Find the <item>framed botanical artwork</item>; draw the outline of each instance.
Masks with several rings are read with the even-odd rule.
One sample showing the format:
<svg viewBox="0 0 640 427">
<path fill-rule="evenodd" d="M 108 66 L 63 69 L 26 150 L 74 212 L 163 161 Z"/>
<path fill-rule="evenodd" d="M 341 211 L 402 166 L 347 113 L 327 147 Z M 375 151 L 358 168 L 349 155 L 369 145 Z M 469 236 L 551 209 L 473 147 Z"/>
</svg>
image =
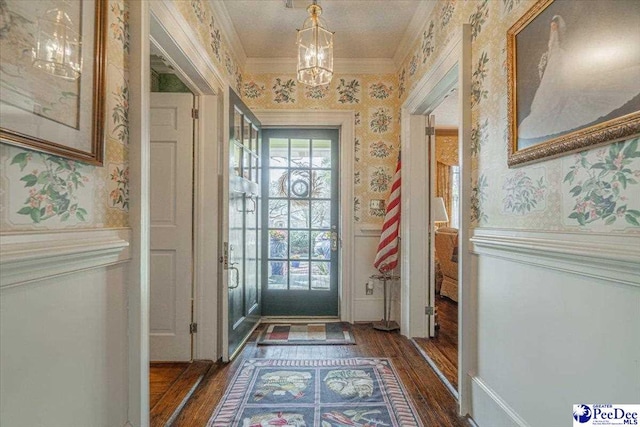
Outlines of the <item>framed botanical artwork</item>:
<svg viewBox="0 0 640 427">
<path fill-rule="evenodd" d="M 43 0 L 35 1 L 13 0 L 1 0 L 0 8 L 0 141 L 18 146 L 97 165 L 102 165 L 104 148 L 106 41 L 108 0 Z"/>
<path fill-rule="evenodd" d="M 585 149 L 594 145 L 624 139 L 640 133 L 640 24 L 640 2 L 636 0 L 596 1 L 590 2 L 551 0 L 540 0 L 519 20 L 509 30 L 507 36 L 509 143 L 509 167 L 558 156 L 568 152 Z"/>
</svg>

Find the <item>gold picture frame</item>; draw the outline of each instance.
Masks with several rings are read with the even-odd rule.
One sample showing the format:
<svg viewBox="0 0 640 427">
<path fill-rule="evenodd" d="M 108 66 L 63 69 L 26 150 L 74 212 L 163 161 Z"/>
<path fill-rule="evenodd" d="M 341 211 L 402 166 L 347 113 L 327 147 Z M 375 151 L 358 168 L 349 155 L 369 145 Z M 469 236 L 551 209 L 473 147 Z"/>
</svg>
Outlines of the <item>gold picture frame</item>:
<svg viewBox="0 0 640 427">
<path fill-rule="evenodd" d="M 575 2 L 564 2 L 552 0 L 540 0 L 507 31 L 507 48 L 509 147 L 508 163 L 509 167 L 540 161 L 640 134 L 640 51 L 626 42 L 640 39 L 640 27 L 632 22 L 626 27 L 626 22 L 640 17 L 640 2 L 625 0 L 613 2 L 590 2 L 588 8 Z"/>
<path fill-rule="evenodd" d="M 106 81 L 106 45 L 108 0 L 84 0 L 80 2 L 67 2 L 60 0 L 46 0 L 35 2 L 26 2 L 18 0 L 5 0 L 2 12 L 5 24 L 3 38 L 0 42 L 2 65 L 0 72 L 0 142 L 96 165 L 102 166 L 104 157 Z M 50 51 L 57 49 L 59 40 L 64 40 L 64 56 L 42 53 L 43 45 Z M 66 59 L 61 64 L 70 64 L 76 75 L 56 69 L 57 59 L 61 56 Z"/>
</svg>

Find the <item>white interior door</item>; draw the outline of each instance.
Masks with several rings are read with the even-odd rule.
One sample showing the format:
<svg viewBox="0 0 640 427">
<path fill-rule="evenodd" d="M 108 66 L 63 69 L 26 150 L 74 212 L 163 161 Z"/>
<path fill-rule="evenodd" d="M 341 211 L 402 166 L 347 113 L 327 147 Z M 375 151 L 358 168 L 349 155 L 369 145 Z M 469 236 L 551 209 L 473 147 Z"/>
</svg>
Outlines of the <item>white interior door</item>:
<svg viewBox="0 0 640 427">
<path fill-rule="evenodd" d="M 151 93 L 151 115 L 150 218 L 151 222 L 150 285 L 150 361 L 190 361 L 192 357 L 191 333 L 193 284 L 192 269 L 193 150 L 193 124 L 192 111 L 194 99 L 191 93 Z"/>
</svg>

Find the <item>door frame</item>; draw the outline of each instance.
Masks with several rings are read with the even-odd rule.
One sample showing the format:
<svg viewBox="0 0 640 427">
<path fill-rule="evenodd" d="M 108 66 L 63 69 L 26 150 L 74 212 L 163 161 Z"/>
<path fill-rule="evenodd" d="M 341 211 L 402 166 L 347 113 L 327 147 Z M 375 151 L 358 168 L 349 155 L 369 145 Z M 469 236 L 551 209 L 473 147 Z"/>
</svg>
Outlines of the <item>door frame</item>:
<svg viewBox="0 0 640 427">
<path fill-rule="evenodd" d="M 194 153 L 194 280 L 196 304 L 194 308 L 194 317 L 199 326 L 195 341 L 194 358 L 218 360 L 220 354 L 217 277 L 218 263 L 209 261 L 218 256 L 218 185 L 212 185 L 212 179 L 218 181 L 218 175 L 210 176 L 204 165 L 219 165 L 219 144 L 222 139 L 221 99 L 229 83 L 219 72 L 198 40 L 195 33 L 172 3 L 164 1 L 147 2 L 143 1 L 130 3 L 130 60 L 129 69 L 130 107 L 129 111 L 130 137 L 129 149 L 131 206 L 128 219 L 132 230 L 131 249 L 132 259 L 130 265 L 128 287 L 128 378 L 128 426 L 144 427 L 149 425 L 149 290 L 150 214 L 149 210 L 150 124 L 149 110 L 150 102 L 150 43 L 160 46 L 180 76 L 196 97 L 201 119 L 195 124 Z M 216 120 L 203 120 L 212 116 Z"/>
<path fill-rule="evenodd" d="M 339 151 L 340 183 L 339 212 L 340 246 L 338 265 L 339 271 L 338 276 L 339 315 L 341 321 L 353 323 L 354 307 L 354 277 L 355 271 L 353 267 L 355 243 L 353 221 L 353 181 L 354 145 L 355 131 L 354 126 L 355 112 L 351 110 L 336 111 L 326 110 L 267 110 L 255 109 L 254 113 L 262 123 L 263 128 L 315 128 L 330 127 L 339 129 Z"/>
<path fill-rule="evenodd" d="M 402 106 L 401 137 L 403 164 L 403 182 L 409 185 L 403 185 L 402 212 L 403 212 L 401 250 L 403 257 L 402 262 L 401 333 L 409 337 L 428 337 L 428 324 L 424 309 L 429 301 L 427 290 L 429 285 L 428 269 L 430 263 L 425 263 L 423 259 L 428 247 L 429 232 L 425 219 L 430 209 L 429 201 L 430 191 L 422 184 L 427 180 L 428 169 L 423 166 L 428 164 L 427 149 L 425 141 L 425 116 L 439 104 L 453 81 L 457 79 L 459 88 L 460 124 L 458 136 L 460 169 L 460 207 L 458 292 L 459 305 L 458 318 L 458 411 L 461 416 L 467 415 L 471 408 L 471 380 L 476 366 L 474 354 L 477 347 L 476 322 L 473 316 L 476 304 L 475 292 L 471 287 L 470 273 L 472 260 L 469 250 L 471 167 L 470 139 L 471 133 L 471 49 L 470 24 L 463 24 L 445 47 L 441 56 L 426 74 L 417 83 Z"/>
</svg>

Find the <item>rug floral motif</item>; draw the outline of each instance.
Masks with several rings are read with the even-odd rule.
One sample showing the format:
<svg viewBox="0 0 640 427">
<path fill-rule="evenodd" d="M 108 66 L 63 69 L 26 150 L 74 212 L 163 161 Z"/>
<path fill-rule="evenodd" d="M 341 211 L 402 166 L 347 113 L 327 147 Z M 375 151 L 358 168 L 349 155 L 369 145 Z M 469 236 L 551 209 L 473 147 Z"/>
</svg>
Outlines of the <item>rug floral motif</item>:
<svg viewBox="0 0 640 427">
<path fill-rule="evenodd" d="M 290 426 L 301 427 L 423 427 L 390 360 L 379 358 L 350 358 L 325 360 L 293 360 L 251 359 L 244 361 L 234 377 L 221 402 L 209 422 L 207 427 L 236 427 Z"/>
</svg>

